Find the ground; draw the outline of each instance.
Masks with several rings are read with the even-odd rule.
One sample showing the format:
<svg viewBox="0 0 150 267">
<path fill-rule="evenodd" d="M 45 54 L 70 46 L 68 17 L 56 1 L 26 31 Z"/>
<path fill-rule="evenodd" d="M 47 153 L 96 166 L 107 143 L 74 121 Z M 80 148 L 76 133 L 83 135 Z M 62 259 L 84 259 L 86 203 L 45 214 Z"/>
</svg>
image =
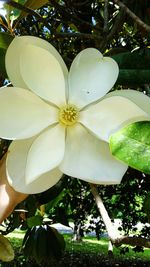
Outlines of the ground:
<svg viewBox="0 0 150 267">
<path fill-rule="evenodd" d="M 114 258 L 108 257 L 107 253 L 108 241 L 106 237 L 101 238 L 98 242 L 94 235 L 85 237 L 82 242 L 72 242 L 72 229 L 66 228 L 59 225 L 53 225 L 61 232 L 63 232 L 66 242 L 66 249 L 62 257 L 59 261 L 51 263 L 45 265 L 41 265 L 41 267 L 150 267 L 150 250 L 146 249 L 143 253 L 137 253 L 133 252 L 132 248 L 129 248 L 129 252 L 124 255 L 120 255 L 119 249 L 114 249 Z M 25 260 L 21 250 L 21 245 L 24 234 L 24 232 L 18 231 L 12 232 L 9 236 L 11 242 L 15 248 L 15 252 L 16 256 L 14 261 L 9 263 L 0 263 L 0 267 L 39 267 L 35 262 L 31 261 L 27 261 Z"/>
</svg>

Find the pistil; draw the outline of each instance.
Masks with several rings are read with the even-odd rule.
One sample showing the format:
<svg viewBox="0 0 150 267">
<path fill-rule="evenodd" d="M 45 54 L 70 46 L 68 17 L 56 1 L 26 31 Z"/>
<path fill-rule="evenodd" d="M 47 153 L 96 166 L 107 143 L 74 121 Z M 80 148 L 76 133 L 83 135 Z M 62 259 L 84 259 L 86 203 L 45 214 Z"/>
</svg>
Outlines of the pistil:
<svg viewBox="0 0 150 267">
<path fill-rule="evenodd" d="M 77 122 L 78 118 L 79 112 L 76 106 L 72 105 L 73 104 L 69 104 L 65 106 L 64 105 L 61 109 L 60 107 L 59 116 L 59 121 L 65 125 L 66 126 L 71 126 L 75 124 Z"/>
</svg>

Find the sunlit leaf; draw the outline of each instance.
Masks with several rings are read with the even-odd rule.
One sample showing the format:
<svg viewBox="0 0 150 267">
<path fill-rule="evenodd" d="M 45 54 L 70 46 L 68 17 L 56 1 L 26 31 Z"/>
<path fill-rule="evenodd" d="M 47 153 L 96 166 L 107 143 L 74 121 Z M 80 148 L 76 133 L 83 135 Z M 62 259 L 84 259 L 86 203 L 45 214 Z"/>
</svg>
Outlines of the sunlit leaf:
<svg viewBox="0 0 150 267">
<path fill-rule="evenodd" d="M 77 26 L 75 24 L 71 23 L 70 22 L 69 27 L 73 32 L 77 32 L 78 30 Z"/>
<path fill-rule="evenodd" d="M 137 122 L 126 126 L 114 134 L 110 136 L 110 149 L 112 154 L 118 159 L 126 163 L 130 166 L 136 169 L 149 174 L 150 172 L 150 121 L 145 121 L 141 122 Z"/>
<path fill-rule="evenodd" d="M 29 217 L 27 220 L 27 224 L 29 228 L 33 228 L 31 227 L 42 225 L 43 219 L 43 217 L 39 215 L 35 215 L 37 216 Z"/>
</svg>

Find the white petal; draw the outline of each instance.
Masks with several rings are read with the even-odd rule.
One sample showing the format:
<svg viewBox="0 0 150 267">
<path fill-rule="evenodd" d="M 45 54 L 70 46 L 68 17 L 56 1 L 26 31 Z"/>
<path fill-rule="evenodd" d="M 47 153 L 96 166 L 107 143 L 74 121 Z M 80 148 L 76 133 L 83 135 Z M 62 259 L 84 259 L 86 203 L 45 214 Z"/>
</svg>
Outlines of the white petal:
<svg viewBox="0 0 150 267">
<path fill-rule="evenodd" d="M 81 108 L 92 102 L 97 100 L 104 96 L 112 87 L 117 79 L 118 73 L 118 66 L 116 62 L 112 59 L 108 57 L 103 57 L 101 53 L 97 50 L 93 48 L 87 48 L 78 54 L 72 63 L 69 75 L 69 102 L 74 104 Z"/>
<path fill-rule="evenodd" d="M 20 68 L 21 74 L 25 82 L 30 90 L 31 90 L 41 97 L 59 106 L 66 104 L 65 81 L 63 73 L 63 72 L 59 63 L 53 55 L 47 51 L 41 48 L 33 46 L 34 45 L 26 45 L 26 47 L 24 47 L 20 56 Z"/>
<path fill-rule="evenodd" d="M 93 136 L 82 126 L 79 124 L 74 127 L 68 127 L 66 143 L 66 147 L 64 159 L 59 167 L 61 171 L 68 175 L 84 180 L 88 182 L 99 184 L 116 184 L 120 183 L 122 177 L 127 169 L 127 165 L 121 163 L 114 158 L 110 153 L 109 148 L 107 143 L 99 140 Z"/>
<path fill-rule="evenodd" d="M 108 142 L 109 138 L 109 136 L 115 132 L 125 125 L 133 122 L 145 120 L 150 120 L 150 116 L 141 109 L 138 106 L 128 99 L 120 96 L 111 96 L 113 97 L 105 98 L 96 104 L 94 104 L 89 107 L 85 110 L 81 112 L 80 113 L 80 119 L 79 117 L 80 122 L 94 134 L 98 137 Z"/>
<path fill-rule="evenodd" d="M 59 125 L 54 126 L 50 128 L 39 135 L 32 144 L 28 152 L 28 154 L 26 166 L 26 175 L 25 173 L 27 183 L 32 183 L 38 177 L 44 173 L 45 173 L 55 168 L 59 165 L 63 158 L 65 149 L 65 128 Z"/>
<path fill-rule="evenodd" d="M 148 96 L 141 92 L 139 92 L 135 90 L 130 90 L 131 89 L 127 90 L 118 90 L 111 92 L 104 97 L 119 96 L 121 96 L 126 98 L 130 100 L 138 106 L 144 111 L 148 114 L 150 115 L 150 97 L 148 97 Z"/>
<path fill-rule="evenodd" d="M 26 45 L 31 44 L 37 47 L 40 47 L 48 51 L 56 58 L 61 66 L 62 69 L 65 77 L 68 75 L 68 71 L 66 66 L 62 58 L 55 48 L 50 44 L 46 41 L 36 37 L 30 36 L 21 36 L 19 37 L 15 37 L 8 48 L 6 55 L 6 68 L 9 79 L 10 79 L 14 86 L 26 88 L 26 85 L 21 76 L 20 71 L 20 55 Z"/>
<path fill-rule="evenodd" d="M 27 90 L 19 88 L 11 87 L 0 90 L 0 137 L 6 139 L 21 139 L 28 138 L 35 135 L 40 132 L 45 128 L 50 125 L 58 121 L 58 109 L 51 106 L 47 104 L 38 97 L 32 93 Z"/>
<path fill-rule="evenodd" d="M 8 77 L 14 86 L 19 87 L 26 88 L 27 86 L 23 80 L 20 73 L 20 67 L 19 69 L 20 59 L 20 54 L 22 50 L 23 45 L 20 45 L 20 38 L 18 37 L 16 37 L 11 43 L 8 48 L 6 53 L 5 60 L 5 64 Z"/>
<path fill-rule="evenodd" d="M 61 171 L 57 168 L 55 168 L 48 172 L 43 174 L 34 181 L 32 183 L 28 184 L 25 177 L 26 163 L 28 155 L 28 152 L 31 146 L 35 139 L 35 137 L 30 139 L 26 140 L 13 141 L 10 146 L 9 148 L 6 165 L 7 173 L 8 180 L 10 184 L 16 191 L 28 194 L 33 194 L 42 192 L 46 190 L 54 185 L 58 182 L 62 175 Z"/>
</svg>

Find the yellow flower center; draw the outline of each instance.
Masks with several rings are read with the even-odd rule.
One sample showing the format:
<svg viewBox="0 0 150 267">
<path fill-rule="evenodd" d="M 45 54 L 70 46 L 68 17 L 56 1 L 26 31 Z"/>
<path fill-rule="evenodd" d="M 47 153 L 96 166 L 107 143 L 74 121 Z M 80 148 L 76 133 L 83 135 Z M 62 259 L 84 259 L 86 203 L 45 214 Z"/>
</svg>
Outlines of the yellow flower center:
<svg viewBox="0 0 150 267">
<path fill-rule="evenodd" d="M 77 121 L 79 115 L 79 111 L 78 111 L 77 107 L 71 104 L 67 104 L 69 105 L 63 106 L 64 107 L 60 108 L 59 115 L 59 121 L 65 125 L 66 126 L 70 126 L 74 125 Z"/>
</svg>

